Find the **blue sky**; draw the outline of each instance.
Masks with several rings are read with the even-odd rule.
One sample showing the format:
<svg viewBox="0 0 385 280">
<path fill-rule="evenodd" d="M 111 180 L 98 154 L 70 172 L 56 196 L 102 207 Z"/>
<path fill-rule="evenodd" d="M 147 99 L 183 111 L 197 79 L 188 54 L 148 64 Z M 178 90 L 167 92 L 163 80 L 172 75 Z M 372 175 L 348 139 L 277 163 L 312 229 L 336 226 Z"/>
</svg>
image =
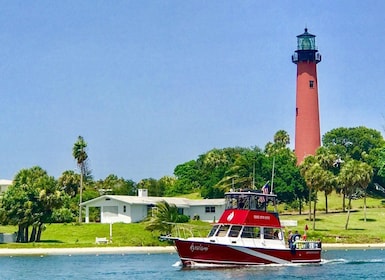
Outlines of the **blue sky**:
<svg viewBox="0 0 385 280">
<path fill-rule="evenodd" d="M 12 179 L 20 169 L 38 165 L 57 178 L 66 170 L 77 170 L 72 154 L 72 147 L 78 135 L 82 135 L 88 144 L 89 162 L 95 179 L 103 179 L 110 174 L 136 181 L 145 178 L 158 178 L 172 174 L 177 165 L 196 158 L 214 148 L 265 146 L 279 129 L 287 130 L 294 144 L 296 66 L 290 60 L 296 46 L 296 36 L 302 33 L 305 27 L 316 36 L 316 43 L 323 59 L 318 66 L 319 98 L 322 135 L 333 128 L 364 126 L 384 132 L 385 50 L 385 1 L 138 1 L 0 1 L 0 95 L 1 101 L 0 178 Z"/>
</svg>

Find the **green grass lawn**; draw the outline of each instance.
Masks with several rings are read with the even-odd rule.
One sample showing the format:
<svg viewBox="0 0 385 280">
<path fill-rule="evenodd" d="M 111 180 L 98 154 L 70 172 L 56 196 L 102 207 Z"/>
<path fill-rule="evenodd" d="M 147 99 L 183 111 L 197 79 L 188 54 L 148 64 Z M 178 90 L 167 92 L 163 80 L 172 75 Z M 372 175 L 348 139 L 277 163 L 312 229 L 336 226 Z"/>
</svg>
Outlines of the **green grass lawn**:
<svg viewBox="0 0 385 280">
<path fill-rule="evenodd" d="M 20 247 L 24 248 L 29 247 L 56 247 L 60 248 L 71 247 L 111 246 L 153 246 L 166 245 L 159 241 L 157 235 L 144 229 L 144 224 L 140 223 L 127 224 L 117 223 L 112 225 L 112 243 L 107 245 L 99 245 L 95 244 L 95 237 L 106 237 L 109 241 L 110 237 L 110 224 L 91 223 L 89 224 L 75 224 L 50 224 L 46 226 L 46 230 L 42 233 L 41 242 L 37 243 L 17 244 L 0 244 L 0 248 L 3 247 L 13 248 Z M 5 232 L 10 233 L 15 232 L 17 228 L 14 226 L 0 226 L 0 232 Z"/>
<path fill-rule="evenodd" d="M 326 214 L 326 204 L 324 195 L 321 192 L 318 196 L 315 229 L 313 231 L 313 222 L 309 220 L 309 209 L 308 205 L 304 205 L 302 215 L 298 215 L 298 210 L 295 214 L 293 211 L 289 212 L 285 212 L 281 214 L 281 219 L 294 220 L 298 220 L 298 227 L 289 229 L 293 230 L 297 230 L 302 234 L 307 223 L 309 230 L 307 234 L 309 238 L 314 239 L 320 238 L 323 242 L 328 243 L 380 243 L 385 242 L 385 225 L 384 221 L 385 215 L 385 209 L 382 199 L 366 198 L 366 223 L 364 220 L 365 216 L 364 205 L 364 199 L 352 200 L 352 212 L 351 210 L 347 231 L 345 227 L 347 216 L 347 212 L 342 212 L 342 196 L 334 193 L 328 197 L 328 214 Z"/>
<path fill-rule="evenodd" d="M 95 237 L 106 237 L 108 241 L 110 238 L 110 224 L 91 223 L 89 224 L 74 224 L 50 224 L 46 226 L 46 230 L 42 234 L 41 242 L 31 243 L 14 243 L 0 244 L 0 248 L 31 248 L 35 247 L 44 248 L 60 248 L 81 247 L 104 246 L 164 246 L 171 245 L 171 243 L 160 241 L 158 232 L 152 232 L 145 230 L 145 223 L 135 223 L 129 224 L 117 223 L 112 225 L 112 243 L 106 244 L 95 244 Z M 188 232 L 192 231 L 195 236 L 199 236 L 206 235 L 211 227 L 209 223 L 198 221 L 193 221 L 187 225 L 179 228 L 189 228 Z M 0 232 L 7 233 L 12 233 L 17 230 L 17 226 L 0 226 Z"/>
<path fill-rule="evenodd" d="M 309 229 L 307 233 L 308 239 L 320 239 L 326 243 L 385 243 L 385 225 L 384 221 L 385 215 L 385 209 L 381 208 L 368 208 L 366 215 L 366 223 L 364 220 L 364 209 L 355 210 L 350 213 L 350 216 L 347 230 L 345 230 L 345 226 L 347 217 L 347 212 L 340 212 L 327 214 L 320 212 L 316 213 L 315 230 L 313 230 L 313 222 L 308 220 L 308 214 L 296 215 L 281 215 L 281 220 L 297 220 L 299 226 L 285 229 L 287 233 L 290 230 L 298 230 L 302 235 L 307 224 Z"/>
<path fill-rule="evenodd" d="M 329 196 L 328 207 L 330 213 L 325 214 L 325 201 L 324 197 L 321 193 L 318 200 L 315 229 L 312 228 L 313 224 L 308 218 L 308 206 L 304 205 L 302 215 L 298 215 L 298 211 L 283 211 L 284 207 L 280 206 L 281 212 L 281 220 L 297 220 L 298 226 L 285 229 L 286 233 L 290 230 L 297 230 L 303 234 L 306 223 L 309 229 L 307 233 L 308 239 L 320 239 L 326 243 L 380 243 L 385 242 L 385 209 L 381 199 L 367 198 L 366 223 L 364 220 L 364 204 L 362 199 L 352 201 L 353 210 L 350 215 L 348 230 L 344 229 L 347 217 L 347 213 L 341 211 L 342 205 L 342 197 L 335 194 Z M 35 247 L 44 248 L 54 248 L 104 246 L 160 246 L 171 245 L 166 242 L 158 241 L 159 233 L 146 231 L 144 223 L 137 223 L 129 224 L 117 223 L 112 225 L 112 244 L 100 245 L 95 244 L 95 237 L 103 237 L 110 238 L 110 225 L 97 223 L 87 224 L 74 224 L 51 224 L 47 225 L 46 229 L 42 234 L 41 242 L 37 243 L 16 244 L 0 244 L 0 248 L 31 248 Z M 193 232 L 194 236 L 205 236 L 208 232 L 211 226 L 211 224 L 197 221 L 192 221 L 187 226 L 183 226 L 184 229 L 188 228 L 187 232 Z M 12 233 L 16 231 L 18 227 L 12 226 L 0 226 L 0 232 L 8 233 Z"/>
</svg>

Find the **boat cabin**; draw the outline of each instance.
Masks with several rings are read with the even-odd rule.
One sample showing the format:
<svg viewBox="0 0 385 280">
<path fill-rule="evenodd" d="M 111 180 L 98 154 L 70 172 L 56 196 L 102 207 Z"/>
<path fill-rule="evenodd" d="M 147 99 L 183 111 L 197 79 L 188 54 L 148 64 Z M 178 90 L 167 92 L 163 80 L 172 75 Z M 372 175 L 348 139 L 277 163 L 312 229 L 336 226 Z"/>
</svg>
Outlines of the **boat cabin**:
<svg viewBox="0 0 385 280">
<path fill-rule="evenodd" d="M 225 210 L 217 224 L 214 225 L 207 237 L 212 238 L 220 237 L 249 239 L 272 240 L 279 240 L 284 242 L 283 233 L 277 210 L 277 199 L 276 195 L 263 193 L 256 191 L 231 191 L 225 194 Z"/>
<path fill-rule="evenodd" d="M 248 226 L 235 225 L 223 224 L 222 225 L 216 224 L 212 228 L 207 237 L 222 237 L 239 238 L 237 237 L 243 238 L 271 240 L 283 240 L 283 234 L 281 228 L 270 227 Z"/>
</svg>

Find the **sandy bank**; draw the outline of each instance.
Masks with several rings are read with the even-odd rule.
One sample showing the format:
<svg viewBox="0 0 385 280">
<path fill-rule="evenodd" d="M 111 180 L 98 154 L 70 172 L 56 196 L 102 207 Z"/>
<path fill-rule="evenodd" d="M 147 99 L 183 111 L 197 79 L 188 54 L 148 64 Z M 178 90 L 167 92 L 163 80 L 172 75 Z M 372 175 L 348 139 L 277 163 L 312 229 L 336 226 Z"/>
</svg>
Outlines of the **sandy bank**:
<svg viewBox="0 0 385 280">
<path fill-rule="evenodd" d="M 0 256 L 9 256 L 32 255 L 78 255 L 93 254 L 97 255 L 102 254 L 137 254 L 168 253 L 176 253 L 174 246 L 167 246 L 163 247 L 159 246 L 155 246 L 153 247 L 99 247 L 77 248 L 39 248 L 17 249 L 10 249 L 8 248 L 0 249 Z"/>
<path fill-rule="evenodd" d="M 322 248 L 325 249 L 355 249 L 376 248 L 385 248 L 385 243 L 366 244 L 354 244 L 336 243 L 322 243 Z"/>
</svg>

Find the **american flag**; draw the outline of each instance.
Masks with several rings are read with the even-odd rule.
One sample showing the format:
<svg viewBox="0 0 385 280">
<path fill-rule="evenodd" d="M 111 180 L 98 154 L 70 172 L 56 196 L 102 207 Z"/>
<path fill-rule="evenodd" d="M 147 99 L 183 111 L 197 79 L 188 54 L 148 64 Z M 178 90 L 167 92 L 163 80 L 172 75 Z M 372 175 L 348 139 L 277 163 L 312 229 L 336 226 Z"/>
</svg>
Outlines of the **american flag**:
<svg viewBox="0 0 385 280">
<path fill-rule="evenodd" d="M 263 194 L 269 194 L 269 187 L 268 182 L 261 188 L 263 189 L 261 189 Z"/>
<path fill-rule="evenodd" d="M 269 188 L 268 181 L 261 189 L 262 193 L 265 194 L 269 194 Z M 265 202 L 265 197 L 261 196 L 258 200 L 262 203 Z"/>
</svg>

